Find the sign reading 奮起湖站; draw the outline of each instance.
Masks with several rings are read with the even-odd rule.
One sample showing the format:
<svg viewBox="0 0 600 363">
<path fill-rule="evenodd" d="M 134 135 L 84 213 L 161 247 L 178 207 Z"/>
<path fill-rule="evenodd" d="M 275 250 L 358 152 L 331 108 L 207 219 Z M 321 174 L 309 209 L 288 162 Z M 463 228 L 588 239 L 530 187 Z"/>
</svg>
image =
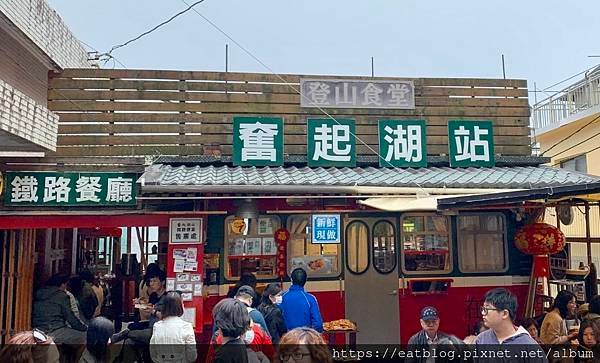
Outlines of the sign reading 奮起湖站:
<svg viewBox="0 0 600 363">
<path fill-rule="evenodd" d="M 75 173 L 35 172 L 7 172 L 6 179 L 6 191 L 4 199 L 6 205 L 21 206 L 135 206 L 137 202 L 136 174 L 126 173 L 91 173 L 87 172 Z"/>
<path fill-rule="evenodd" d="M 283 165 L 283 151 L 284 137 L 283 118 L 251 117 L 234 117 L 233 122 L 233 164 L 239 166 L 279 166 Z"/>
<path fill-rule="evenodd" d="M 318 79 L 300 79 L 301 99 L 301 107 L 346 108 L 366 108 L 389 109 L 415 109 L 415 98 L 414 85 L 412 81 L 397 80 L 393 81 L 369 80 Z"/>
<path fill-rule="evenodd" d="M 491 121 L 473 121 L 453 120 L 448 122 L 448 135 L 450 162 L 450 167 L 468 167 L 472 166 L 481 167 L 492 167 L 495 165 L 494 150 L 493 127 Z"/>
<path fill-rule="evenodd" d="M 379 132 L 379 166 L 384 167 L 427 167 L 426 137 L 426 125 L 424 120 L 379 120 L 378 130 Z"/>
<path fill-rule="evenodd" d="M 354 167 L 356 163 L 356 150 L 355 127 L 354 120 L 344 119 L 308 119 L 307 148 L 307 160 L 310 167 L 317 166 Z"/>
<path fill-rule="evenodd" d="M 312 215 L 311 225 L 312 243 L 317 244 L 336 244 L 341 242 L 340 235 L 340 214 L 318 214 L 316 215 Z"/>
</svg>

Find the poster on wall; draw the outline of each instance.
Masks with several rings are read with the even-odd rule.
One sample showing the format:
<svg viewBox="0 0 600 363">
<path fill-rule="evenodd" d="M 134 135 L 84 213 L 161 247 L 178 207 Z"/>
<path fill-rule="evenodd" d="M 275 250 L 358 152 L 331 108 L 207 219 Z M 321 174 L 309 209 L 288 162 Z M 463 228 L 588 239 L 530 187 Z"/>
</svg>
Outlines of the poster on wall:
<svg viewBox="0 0 600 363">
<path fill-rule="evenodd" d="M 262 240 L 262 254 L 265 255 L 276 255 L 277 251 L 277 245 L 276 245 L 274 237 L 263 237 Z"/>
<path fill-rule="evenodd" d="M 246 253 L 249 255 L 260 255 L 261 253 L 261 238 L 247 238 L 246 241 Z"/>
<path fill-rule="evenodd" d="M 273 230 L 272 219 L 270 218 L 259 218 L 258 221 L 258 234 L 263 235 L 271 235 L 273 234 Z"/>
<path fill-rule="evenodd" d="M 309 273 L 324 274 L 332 273 L 334 268 L 334 257 L 328 256 L 301 256 L 297 257 L 293 257 L 291 260 L 291 267 L 289 270 L 290 272 L 297 268 L 301 268 Z"/>
<path fill-rule="evenodd" d="M 183 320 L 192 324 L 193 327 L 195 327 L 196 323 L 196 308 L 194 307 L 186 308 L 188 307 L 184 308 L 184 313 L 182 317 Z"/>
<path fill-rule="evenodd" d="M 243 238 L 233 238 L 235 239 L 230 239 L 228 249 L 228 255 L 231 256 L 240 256 L 244 254 L 244 243 Z"/>
<path fill-rule="evenodd" d="M 176 244 L 180 243 L 185 244 L 193 244 L 202 243 L 202 218 L 172 218 L 170 221 L 170 244 Z"/>
</svg>

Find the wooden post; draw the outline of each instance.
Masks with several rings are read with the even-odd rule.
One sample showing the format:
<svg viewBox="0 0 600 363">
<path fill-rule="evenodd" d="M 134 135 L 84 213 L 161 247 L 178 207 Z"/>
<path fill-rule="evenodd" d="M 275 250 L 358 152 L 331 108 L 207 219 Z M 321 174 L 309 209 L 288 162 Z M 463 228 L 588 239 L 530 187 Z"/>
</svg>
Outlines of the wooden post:
<svg viewBox="0 0 600 363">
<path fill-rule="evenodd" d="M 585 214 L 586 234 L 587 256 L 588 262 L 588 266 L 591 265 L 592 261 L 592 251 L 591 240 L 590 225 L 589 210 L 590 212 L 589 202 L 585 201 Z"/>
</svg>

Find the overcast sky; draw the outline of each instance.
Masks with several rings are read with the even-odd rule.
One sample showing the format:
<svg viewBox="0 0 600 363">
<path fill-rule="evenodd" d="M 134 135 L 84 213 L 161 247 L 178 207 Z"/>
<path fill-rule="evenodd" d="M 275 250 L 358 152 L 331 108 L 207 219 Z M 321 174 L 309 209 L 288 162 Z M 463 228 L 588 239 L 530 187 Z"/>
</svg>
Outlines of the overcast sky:
<svg viewBox="0 0 600 363">
<path fill-rule="evenodd" d="M 531 91 L 535 82 L 542 89 L 599 63 L 600 59 L 588 55 L 600 55 L 600 21 L 596 20 L 600 12 L 600 0 L 563 1 L 543 0 L 464 1 L 426 0 L 206 0 L 195 8 L 277 73 L 356 75 L 371 75 L 371 56 L 375 57 L 375 75 L 406 77 L 502 77 L 501 54 L 505 55 L 507 78 L 528 79 Z M 190 11 L 153 33 L 112 53 L 128 68 L 195 70 L 224 70 L 224 47 L 229 42 L 229 71 L 268 72 L 263 66 L 246 54 L 195 12 Z M 103 52 L 140 34 L 188 6 L 181 0 L 49 0 L 76 36 L 91 46 Z"/>
</svg>

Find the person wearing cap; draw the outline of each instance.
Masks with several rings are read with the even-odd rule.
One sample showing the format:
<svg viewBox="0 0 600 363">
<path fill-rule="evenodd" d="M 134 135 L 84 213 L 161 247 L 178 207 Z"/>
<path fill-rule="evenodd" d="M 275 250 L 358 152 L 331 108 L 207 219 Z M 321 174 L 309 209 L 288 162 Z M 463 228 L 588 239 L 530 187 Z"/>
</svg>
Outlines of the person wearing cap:
<svg viewBox="0 0 600 363">
<path fill-rule="evenodd" d="M 452 340 L 450 336 L 439 331 L 439 327 L 440 321 L 439 314 L 436 308 L 431 306 L 426 306 L 421 310 L 420 317 L 420 322 L 422 330 L 414 335 L 409 339 L 408 344 L 411 350 L 421 350 L 419 349 L 431 350 L 435 345 L 442 344 L 449 344 Z M 420 357 L 418 358 L 413 358 L 408 361 L 413 362 L 420 363 L 427 362 L 434 362 L 435 358 L 428 358 Z"/>
<path fill-rule="evenodd" d="M 283 293 L 282 302 L 280 306 L 283 312 L 284 319 L 288 330 L 301 327 L 309 327 L 321 333 L 323 332 L 323 323 L 317 299 L 313 295 L 306 292 L 304 288 L 307 280 L 307 274 L 305 270 L 301 268 L 297 268 L 292 271 L 291 275 L 292 285 L 287 292 Z"/>
<path fill-rule="evenodd" d="M 264 318 L 261 312 L 251 307 L 255 298 L 255 293 L 252 287 L 247 285 L 242 285 L 238 290 L 234 298 L 244 303 L 247 307 L 249 315 L 252 321 L 260 326 L 265 333 L 270 336 L 268 328 Z"/>
<path fill-rule="evenodd" d="M 439 331 L 440 318 L 437 309 L 431 306 L 427 306 L 421 310 L 420 319 L 422 330 L 410 338 L 408 344 L 410 345 L 414 345 L 437 344 L 440 340 L 448 337 L 448 335 Z"/>
</svg>

